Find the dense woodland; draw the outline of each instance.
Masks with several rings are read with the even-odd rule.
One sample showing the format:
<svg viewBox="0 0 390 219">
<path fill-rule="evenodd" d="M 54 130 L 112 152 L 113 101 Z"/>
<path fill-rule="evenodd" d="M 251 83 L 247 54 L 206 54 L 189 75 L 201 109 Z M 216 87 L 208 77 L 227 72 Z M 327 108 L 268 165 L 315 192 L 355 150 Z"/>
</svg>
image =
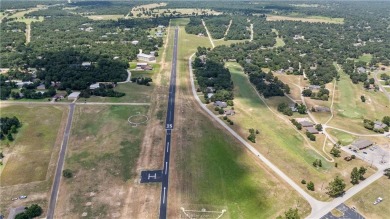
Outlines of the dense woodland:
<svg viewBox="0 0 390 219">
<path fill-rule="evenodd" d="M 208 93 L 213 93 L 213 95 L 210 99 L 213 101 L 225 101 L 233 99 L 233 84 L 230 73 L 228 69 L 224 67 L 224 62 L 220 57 L 209 55 L 211 52 L 207 49 L 203 47 L 199 47 L 196 56 L 195 60 L 193 64 L 194 72 L 201 90 L 205 95 L 206 98 Z"/>
<path fill-rule="evenodd" d="M 230 22 L 231 18 L 228 16 L 211 16 L 209 17 L 205 17 L 204 20 L 211 35 L 213 39 L 219 39 L 223 38 L 226 31 Z"/>
<path fill-rule="evenodd" d="M 202 21 L 200 17 L 191 17 L 189 22 L 185 27 L 186 32 L 190 34 L 196 34 L 194 35 L 203 34 L 205 36 L 207 36 L 207 33 L 202 23 Z"/>
</svg>

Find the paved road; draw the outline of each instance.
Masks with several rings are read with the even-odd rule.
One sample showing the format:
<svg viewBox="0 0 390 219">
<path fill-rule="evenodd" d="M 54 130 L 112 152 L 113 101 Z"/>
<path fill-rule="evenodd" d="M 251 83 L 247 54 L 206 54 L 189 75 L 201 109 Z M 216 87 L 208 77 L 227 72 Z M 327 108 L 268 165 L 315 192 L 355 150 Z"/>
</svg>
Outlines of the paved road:
<svg viewBox="0 0 390 219">
<path fill-rule="evenodd" d="M 159 219 L 163 219 L 167 218 L 167 205 L 168 197 L 169 175 L 169 169 L 171 140 L 171 136 L 172 130 L 174 126 L 174 113 L 175 103 L 176 81 L 176 76 L 177 54 L 178 31 L 178 27 L 175 30 L 173 55 L 172 62 L 171 78 L 169 89 L 169 93 L 168 106 L 166 120 L 166 141 L 164 153 L 164 164 L 162 180 L 161 198 L 160 203 L 160 210 Z"/>
<path fill-rule="evenodd" d="M 383 86 L 380 82 L 377 75 L 379 73 L 377 69 L 375 72 L 374 70 L 374 78 L 376 85 L 377 83 L 379 87 L 388 98 L 390 101 L 390 94 Z"/>
<path fill-rule="evenodd" d="M 47 216 L 47 219 L 53 219 L 57 200 L 60 183 L 61 179 L 65 156 L 68 142 L 73 118 L 75 104 L 70 104 L 70 108 L 69 112 L 66 126 L 62 144 L 58 160 L 58 162 L 54 178 L 50 199 Z"/>
</svg>

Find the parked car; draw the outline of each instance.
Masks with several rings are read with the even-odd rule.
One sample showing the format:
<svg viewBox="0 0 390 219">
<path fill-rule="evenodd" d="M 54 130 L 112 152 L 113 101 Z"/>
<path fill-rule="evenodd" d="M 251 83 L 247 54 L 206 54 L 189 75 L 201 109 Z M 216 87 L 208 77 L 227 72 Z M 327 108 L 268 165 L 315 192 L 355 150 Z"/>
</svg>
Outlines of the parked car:
<svg viewBox="0 0 390 219">
<path fill-rule="evenodd" d="M 367 152 L 365 151 L 363 151 L 363 154 L 367 154 Z"/>
<path fill-rule="evenodd" d="M 20 198 L 18 199 L 26 199 L 28 197 L 23 195 L 18 197 Z"/>
<path fill-rule="evenodd" d="M 381 203 L 383 199 L 380 197 L 379 196 L 373 204 L 375 205 L 380 203 L 380 201 Z"/>
<path fill-rule="evenodd" d="M 11 200 L 13 201 L 18 200 L 17 196 L 16 198 L 12 198 Z"/>
</svg>

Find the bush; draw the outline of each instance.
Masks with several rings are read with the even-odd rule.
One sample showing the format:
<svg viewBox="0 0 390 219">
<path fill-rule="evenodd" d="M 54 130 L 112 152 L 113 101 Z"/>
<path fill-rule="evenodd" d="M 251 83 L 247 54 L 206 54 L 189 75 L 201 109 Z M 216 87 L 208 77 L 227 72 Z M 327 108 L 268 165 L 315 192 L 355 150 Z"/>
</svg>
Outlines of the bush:
<svg viewBox="0 0 390 219">
<path fill-rule="evenodd" d="M 314 184 L 311 180 L 307 185 L 307 189 L 311 191 L 314 191 L 315 190 L 314 185 Z"/>
<path fill-rule="evenodd" d="M 227 116 L 224 116 L 223 119 L 226 120 L 227 120 Z"/>
<path fill-rule="evenodd" d="M 66 178 L 72 178 L 73 176 L 73 174 L 71 170 L 70 169 L 66 169 L 64 170 L 63 171 L 63 176 Z"/>
<path fill-rule="evenodd" d="M 303 184 L 306 184 L 306 181 L 304 179 L 300 182 Z"/>
<path fill-rule="evenodd" d="M 18 214 L 16 215 L 15 219 L 28 219 L 40 216 L 41 215 L 43 211 L 41 207 L 40 206 L 36 204 L 32 204 L 30 207 L 25 207 L 26 211 Z"/>
</svg>

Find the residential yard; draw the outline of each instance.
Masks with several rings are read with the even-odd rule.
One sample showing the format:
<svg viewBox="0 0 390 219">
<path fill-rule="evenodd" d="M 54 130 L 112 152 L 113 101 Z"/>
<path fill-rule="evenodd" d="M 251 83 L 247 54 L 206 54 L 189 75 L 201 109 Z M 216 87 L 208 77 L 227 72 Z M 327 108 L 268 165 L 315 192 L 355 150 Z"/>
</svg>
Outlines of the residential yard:
<svg viewBox="0 0 390 219">
<path fill-rule="evenodd" d="M 292 189 L 278 178 L 234 139 L 202 113 L 194 101 L 189 89 L 188 57 L 193 54 L 198 46 L 210 47 L 209 39 L 186 34 L 182 24 L 180 30 L 179 46 L 178 97 L 176 109 L 178 115 L 175 127 L 173 149 L 175 153 L 171 160 L 172 169 L 178 170 L 170 173 L 173 180 L 169 181 L 174 184 L 170 189 L 169 215 L 173 218 L 185 217 L 180 210 L 181 206 L 188 210 L 200 210 L 204 208 L 208 210 L 227 210 L 222 218 L 274 218 L 290 208 L 298 206 L 301 215 L 308 215 L 310 210 L 309 204 Z"/>
<path fill-rule="evenodd" d="M 21 122 L 23 126 L 19 129 L 19 133 L 14 136 L 15 140 L 11 143 L 6 140 L 2 141 L 0 146 L 6 157 L 5 162 L 5 166 L 1 173 L 1 178 L 0 182 L 1 186 L 8 186 L 46 180 L 47 179 L 48 167 L 52 157 L 53 148 L 60 146 L 62 133 L 59 126 L 64 125 L 67 114 L 67 108 L 60 106 L 29 106 L 15 105 L 13 106 L 6 106 L 1 108 L 1 117 L 11 117 L 16 116 Z"/>
<path fill-rule="evenodd" d="M 286 44 L 285 43 L 282 37 L 278 36 L 277 35 L 276 40 L 276 44 L 274 46 L 275 48 L 282 47 Z M 272 29 L 272 32 L 276 33 L 278 35 L 278 31 L 276 29 Z"/>
<path fill-rule="evenodd" d="M 313 23 L 324 23 L 343 24 L 344 22 L 344 18 L 334 18 L 319 16 L 308 16 L 302 17 L 302 15 L 287 16 L 271 15 L 267 15 L 267 21 L 278 21 L 282 20 L 293 21 L 299 21 Z"/>
<path fill-rule="evenodd" d="M 252 128 L 260 130 L 260 133 L 256 139 L 257 144 L 253 144 L 257 149 L 280 168 L 283 172 L 288 173 L 292 179 L 306 189 L 305 185 L 300 184 L 301 180 L 313 181 L 316 189 L 315 192 L 308 192 L 320 200 L 329 200 L 328 195 L 325 194 L 325 189 L 327 185 L 336 175 L 340 175 L 347 182 L 350 180 L 350 173 L 353 167 L 358 166 L 363 166 L 368 167 L 369 165 L 360 160 L 355 160 L 352 162 L 345 162 L 340 158 L 335 160 L 339 163 L 339 168 L 334 167 L 334 163 L 328 162 L 312 149 L 304 139 L 289 122 L 288 117 L 280 114 L 276 115 L 269 110 L 266 106 L 259 98 L 251 86 L 247 77 L 243 73 L 241 67 L 236 63 L 227 63 L 226 66 L 230 69 L 235 87 L 235 91 L 234 108 L 237 114 L 231 117 L 235 124 L 232 128 L 236 130 L 242 137 L 246 138 L 249 134 L 248 129 Z M 268 98 L 267 102 L 275 113 L 277 104 L 283 100 L 283 98 Z M 323 168 L 316 168 L 311 164 L 317 159 L 321 159 Z M 319 151 L 323 142 L 312 144 Z M 370 169 L 367 175 L 371 175 L 374 171 Z M 347 183 L 347 187 L 352 187 L 350 183 Z M 341 164 L 344 168 L 340 168 Z"/>
<path fill-rule="evenodd" d="M 358 58 L 357 61 L 361 61 L 369 63 L 371 61 L 372 57 L 372 55 L 370 54 L 364 54 Z"/>
<path fill-rule="evenodd" d="M 80 106 L 75 109 L 73 124 L 64 169 L 68 169 L 72 170 L 74 176 L 70 179 L 64 178 L 61 183 L 59 199 L 57 204 L 56 213 L 57 217 L 64 218 L 77 218 L 81 217 L 82 213 L 86 212 L 89 218 L 101 217 L 102 218 L 112 218 L 120 216 L 127 193 L 127 184 L 133 182 L 136 178 L 138 173 L 133 172 L 141 149 L 140 146 L 145 132 L 146 124 L 140 125 L 136 127 L 131 127 L 127 120 L 129 116 L 139 114 L 144 115 L 148 115 L 148 107 L 142 106 Z"/>
<path fill-rule="evenodd" d="M 244 42 L 249 41 L 249 39 L 243 40 L 226 40 L 223 39 L 219 40 L 213 40 L 215 46 L 226 45 L 226 46 L 230 46 L 231 44 L 242 43 L 246 43 Z M 208 37 L 203 37 L 206 38 Z"/>
<path fill-rule="evenodd" d="M 354 196 L 345 203 L 349 206 L 355 206 L 358 212 L 362 214 L 364 217 L 372 219 L 378 219 L 387 218 L 390 214 L 389 202 L 390 200 L 390 182 L 389 184 L 390 179 L 386 178 L 387 177 L 383 177 L 378 180 Z M 377 205 L 373 205 L 374 201 L 379 197 L 383 197 L 383 201 Z"/>
</svg>

